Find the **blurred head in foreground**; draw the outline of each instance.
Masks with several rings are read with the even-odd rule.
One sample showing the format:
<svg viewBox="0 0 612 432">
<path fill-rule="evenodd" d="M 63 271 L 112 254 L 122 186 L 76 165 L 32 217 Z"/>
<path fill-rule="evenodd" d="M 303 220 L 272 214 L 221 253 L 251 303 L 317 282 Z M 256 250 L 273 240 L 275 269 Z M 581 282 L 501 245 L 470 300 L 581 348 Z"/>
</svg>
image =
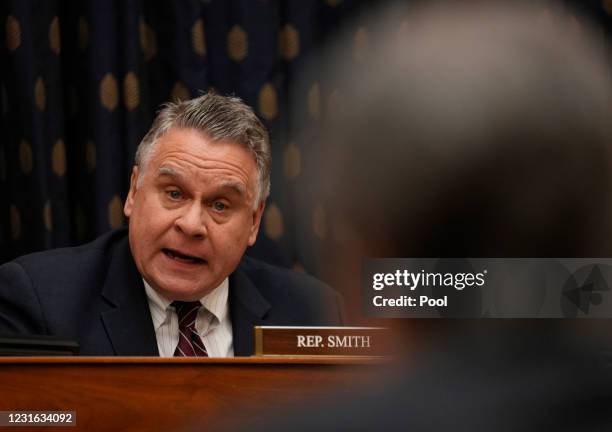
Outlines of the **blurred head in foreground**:
<svg viewBox="0 0 612 432">
<path fill-rule="evenodd" d="M 328 262 L 335 258 L 331 280 L 337 286 L 359 286 L 361 257 L 575 257 L 612 256 L 611 220 L 612 76 L 607 58 L 589 25 L 549 8 L 490 2 L 462 2 L 457 6 L 418 8 L 399 21 L 397 11 L 371 27 L 371 49 L 358 66 L 336 68 L 340 105 L 323 138 L 322 173 L 316 187 L 329 217 L 332 248 L 321 254 Z"/>
<path fill-rule="evenodd" d="M 606 58 L 587 27 L 564 15 L 532 7 L 477 2 L 452 2 L 450 7 L 435 6 L 413 11 L 400 26 L 396 10 L 390 19 L 371 27 L 371 51 L 360 64 L 337 69 L 340 106 L 324 139 L 325 152 L 317 166 L 322 174 L 314 190 L 324 199 L 333 247 L 320 255 L 332 265 L 334 284 L 345 292 L 348 301 L 358 299 L 362 257 L 550 257 L 607 256 L 610 252 L 611 125 L 612 75 Z M 440 341 L 421 362 L 401 359 L 401 369 L 381 389 L 379 376 L 359 394 L 334 396 L 333 401 L 287 417 L 286 424 L 268 430 L 346 430 L 591 430 L 607 413 L 599 404 L 611 388 L 590 367 L 583 368 L 587 352 L 573 347 L 559 329 L 546 328 L 545 322 L 481 320 L 468 327 L 465 321 L 439 320 Z M 415 329 L 418 344 L 425 339 L 430 321 L 412 319 L 403 330 Z M 420 350 L 405 335 L 403 342 L 410 351 Z M 485 331 L 508 324 L 507 332 Z"/>
<path fill-rule="evenodd" d="M 336 68 L 340 106 L 324 138 L 325 151 L 316 166 L 320 174 L 312 190 L 322 199 L 328 214 L 328 237 L 335 243 L 319 256 L 331 264 L 336 286 L 358 298 L 362 257 L 566 257 L 607 255 L 609 252 L 612 75 L 606 57 L 597 46 L 588 27 L 581 23 L 578 28 L 569 17 L 539 8 L 489 2 L 452 2 L 412 11 L 400 26 L 397 11 L 388 14 L 391 18 L 370 27 L 370 53 L 358 64 Z M 348 386 L 321 403 L 280 417 L 276 411 L 258 430 L 605 430 L 611 384 L 585 363 L 587 353 L 562 338 L 552 340 L 560 332 L 543 330 L 545 320 L 507 332 L 483 332 L 483 339 L 467 331 L 466 322 L 460 320 L 432 320 L 448 327 L 427 355 L 415 362 L 413 357 L 398 362 L 399 370 L 387 366 L 372 370 L 375 376 L 360 392 Z M 488 329 L 504 320 L 481 320 L 468 330 Z M 411 320 L 404 329 L 421 326 L 426 320 Z M 403 342 L 412 351 L 420 349 L 405 337 Z M 380 374 L 392 370 L 386 382 Z M 525 323 L 506 319 L 505 324 Z M 508 349 L 496 350 L 494 344 Z"/>
</svg>

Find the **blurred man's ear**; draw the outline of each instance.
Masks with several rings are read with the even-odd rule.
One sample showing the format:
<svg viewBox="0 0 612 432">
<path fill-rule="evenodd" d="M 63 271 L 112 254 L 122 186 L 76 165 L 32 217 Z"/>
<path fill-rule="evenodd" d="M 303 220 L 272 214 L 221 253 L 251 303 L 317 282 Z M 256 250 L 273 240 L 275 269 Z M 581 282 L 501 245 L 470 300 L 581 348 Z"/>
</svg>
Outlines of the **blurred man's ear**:
<svg viewBox="0 0 612 432">
<path fill-rule="evenodd" d="M 265 207 L 265 201 L 264 199 L 253 212 L 253 217 L 250 235 L 249 236 L 248 245 L 251 246 L 255 243 L 260 225 L 261 220 Z"/>
<path fill-rule="evenodd" d="M 133 168 L 130 180 L 130 187 L 129 192 L 124 205 L 124 214 L 128 219 L 131 215 L 133 206 L 133 202 L 134 196 L 137 190 L 137 184 L 139 172 L 138 166 L 135 165 Z"/>
</svg>

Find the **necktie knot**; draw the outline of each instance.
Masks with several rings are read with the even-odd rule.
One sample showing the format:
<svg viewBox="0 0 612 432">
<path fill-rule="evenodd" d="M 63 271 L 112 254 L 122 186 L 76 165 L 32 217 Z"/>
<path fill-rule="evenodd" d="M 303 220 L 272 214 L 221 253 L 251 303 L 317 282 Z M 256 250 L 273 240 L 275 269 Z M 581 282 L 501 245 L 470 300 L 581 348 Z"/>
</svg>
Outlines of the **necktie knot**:
<svg viewBox="0 0 612 432">
<path fill-rule="evenodd" d="M 190 329 L 190 330 L 195 328 L 195 321 L 197 317 L 197 314 L 202 305 L 199 301 L 186 302 L 180 301 L 175 301 L 171 304 L 175 309 L 178 317 L 179 327 L 181 329 Z"/>
<path fill-rule="evenodd" d="M 175 356 L 207 356 L 207 352 L 205 347 L 195 328 L 195 324 L 198 312 L 202 305 L 199 301 L 187 302 L 175 301 L 171 304 L 175 309 L 178 317 L 179 333 L 179 341 L 175 351 Z"/>
</svg>

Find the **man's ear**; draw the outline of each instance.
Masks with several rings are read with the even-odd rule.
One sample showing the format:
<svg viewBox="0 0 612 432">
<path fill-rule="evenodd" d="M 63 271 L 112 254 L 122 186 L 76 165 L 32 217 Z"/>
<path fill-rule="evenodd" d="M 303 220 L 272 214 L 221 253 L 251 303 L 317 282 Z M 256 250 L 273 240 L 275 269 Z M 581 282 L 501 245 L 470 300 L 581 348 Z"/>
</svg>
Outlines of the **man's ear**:
<svg viewBox="0 0 612 432">
<path fill-rule="evenodd" d="M 130 187 L 129 192 L 124 205 L 124 214 L 128 219 L 132 213 L 134 196 L 137 191 L 137 184 L 139 172 L 138 166 L 135 165 L 133 168 L 130 180 Z"/>
<path fill-rule="evenodd" d="M 265 206 L 265 200 L 253 211 L 253 223 L 251 227 L 251 230 L 248 241 L 248 245 L 251 246 L 255 243 L 259 229 L 261 221 Z"/>
</svg>

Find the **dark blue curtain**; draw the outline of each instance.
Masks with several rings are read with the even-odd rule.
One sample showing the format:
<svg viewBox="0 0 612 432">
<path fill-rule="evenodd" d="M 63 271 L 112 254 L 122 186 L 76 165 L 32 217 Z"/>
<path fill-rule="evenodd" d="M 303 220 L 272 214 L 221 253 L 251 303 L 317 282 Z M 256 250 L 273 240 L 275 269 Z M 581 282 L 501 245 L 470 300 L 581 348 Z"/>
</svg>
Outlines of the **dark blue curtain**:
<svg viewBox="0 0 612 432">
<path fill-rule="evenodd" d="M 82 243 L 124 223 L 122 205 L 127 191 L 134 152 L 160 105 L 168 100 L 189 98 L 213 88 L 220 94 L 237 94 L 256 110 L 271 131 L 273 158 L 272 191 L 257 244 L 249 253 L 284 266 L 304 267 L 315 272 L 312 248 L 325 242 L 329 233 L 324 210 L 313 197 L 298 203 L 293 190 L 317 174 L 310 157 L 316 150 L 316 142 L 295 136 L 291 109 L 297 106 L 305 111 L 300 126 L 314 129 L 334 106 L 337 91 L 327 86 L 324 72 L 294 88 L 295 79 L 320 48 L 345 25 L 353 32 L 351 51 L 356 65 L 369 48 L 367 28 L 360 27 L 359 21 L 376 2 L 339 0 L 187 0 L 158 2 L 139 0 L 90 0 L 84 1 L 32 0 L 3 0 L 0 12 L 5 44 L 2 51 L 2 109 L 0 148 L 0 185 L 4 195 L 0 202 L 0 262 L 34 251 Z M 606 25 L 612 1 L 571 2 Z"/>
</svg>

